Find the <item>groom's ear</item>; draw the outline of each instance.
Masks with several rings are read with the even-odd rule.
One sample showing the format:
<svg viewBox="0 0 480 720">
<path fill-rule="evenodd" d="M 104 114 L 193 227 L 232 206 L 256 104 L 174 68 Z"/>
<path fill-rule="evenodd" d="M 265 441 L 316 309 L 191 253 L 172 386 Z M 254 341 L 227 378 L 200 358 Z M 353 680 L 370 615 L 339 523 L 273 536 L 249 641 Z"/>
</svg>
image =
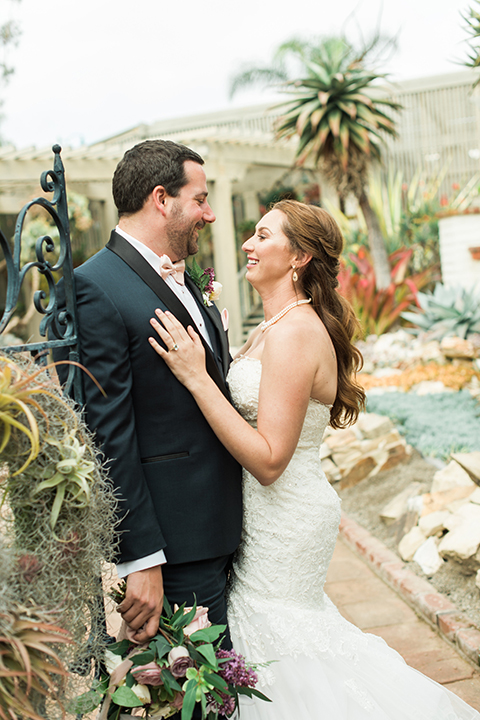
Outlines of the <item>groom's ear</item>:
<svg viewBox="0 0 480 720">
<path fill-rule="evenodd" d="M 165 215 L 166 209 L 166 202 L 168 196 L 164 187 L 158 184 L 153 190 L 150 196 L 155 207 L 162 215 Z"/>
</svg>

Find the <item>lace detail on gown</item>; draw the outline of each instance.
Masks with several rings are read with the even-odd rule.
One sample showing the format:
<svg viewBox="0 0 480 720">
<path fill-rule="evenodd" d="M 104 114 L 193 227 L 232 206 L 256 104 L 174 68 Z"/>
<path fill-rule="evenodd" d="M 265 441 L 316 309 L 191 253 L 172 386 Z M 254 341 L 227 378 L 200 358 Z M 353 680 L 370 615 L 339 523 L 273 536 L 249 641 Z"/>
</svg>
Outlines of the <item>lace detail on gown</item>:
<svg viewBox="0 0 480 720">
<path fill-rule="evenodd" d="M 241 544 L 236 554 L 228 596 L 228 618 L 234 646 L 255 664 L 277 661 L 259 670 L 260 682 L 275 703 L 247 702 L 241 712 L 241 720 L 314 720 L 341 720 L 480 720 L 480 715 L 443 688 L 406 665 L 402 658 L 380 638 L 362 632 L 342 617 L 324 591 L 326 575 L 336 542 L 340 517 L 340 500 L 321 469 L 319 449 L 330 415 L 330 407 L 311 398 L 297 447 L 288 467 L 275 483 L 264 488 L 247 470 L 243 472 L 244 514 Z M 232 363 L 227 380 L 235 407 L 252 426 L 256 427 L 259 389 L 262 370 L 261 361 L 243 356 Z M 421 700 L 414 696 L 418 684 Z"/>
</svg>

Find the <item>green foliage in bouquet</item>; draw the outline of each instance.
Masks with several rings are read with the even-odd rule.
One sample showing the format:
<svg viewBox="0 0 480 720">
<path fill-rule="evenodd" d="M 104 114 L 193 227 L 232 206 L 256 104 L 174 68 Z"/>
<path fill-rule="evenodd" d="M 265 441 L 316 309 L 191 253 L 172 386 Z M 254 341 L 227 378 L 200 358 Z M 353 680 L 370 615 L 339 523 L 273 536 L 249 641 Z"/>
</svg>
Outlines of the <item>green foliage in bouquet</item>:
<svg viewBox="0 0 480 720">
<path fill-rule="evenodd" d="M 180 607 L 173 612 L 167 600 L 164 600 L 164 609 L 157 634 L 147 645 L 137 646 L 127 638 L 108 646 L 105 655 L 106 672 L 90 691 L 78 697 L 70 706 L 70 711 L 80 713 L 92 712 L 101 705 L 98 720 L 119 720 L 123 713 L 128 713 L 134 708 L 142 708 L 144 718 L 167 718 L 180 711 L 182 720 L 191 720 L 196 705 L 200 705 L 202 717 L 211 720 L 220 716 L 230 716 L 238 705 L 239 695 L 256 696 L 267 701 L 266 697 L 255 688 L 257 677 L 253 667 L 233 650 L 227 651 L 220 648 L 221 639 L 226 629 L 226 625 L 213 625 L 208 621 L 207 610 L 195 604 L 192 608 Z M 117 602 L 123 598 L 123 590 L 112 595 Z"/>
<path fill-rule="evenodd" d="M 386 289 L 377 290 L 375 272 L 368 249 L 361 246 L 356 254 L 352 252 L 347 255 L 351 264 L 343 263 L 339 275 L 339 291 L 352 305 L 363 330 L 363 337 L 372 334 L 379 335 L 390 330 L 399 319 L 403 311 L 417 302 L 418 290 L 431 282 L 435 275 L 435 268 L 431 268 L 407 277 L 407 270 L 414 250 L 403 248 L 396 251 L 389 256 L 391 271 L 391 283 Z"/>
<path fill-rule="evenodd" d="M 0 419 L 1 423 L 0 516 L 2 563 L 0 570 L 0 588 L 8 588 L 8 592 L 0 591 L 0 618 L 17 617 L 19 608 L 25 608 L 10 626 L 20 629 L 30 614 L 38 625 L 36 632 L 48 634 L 47 619 L 51 625 L 51 634 L 59 639 L 54 643 L 55 661 L 49 662 L 48 640 L 37 648 L 39 655 L 35 662 L 45 661 L 47 673 L 78 665 L 84 657 L 102 657 L 105 640 L 100 621 L 101 606 L 99 602 L 102 563 L 111 561 L 118 541 L 115 530 L 117 501 L 90 433 L 72 401 L 64 396 L 48 368 L 39 369 L 29 357 L 0 357 Z M 1 633 L 11 648 L 16 648 L 27 669 L 25 675 L 19 664 L 5 670 L 14 683 L 19 697 L 23 693 L 39 718 L 62 716 L 61 706 L 66 698 L 77 693 L 72 689 L 73 679 L 59 687 L 56 694 L 43 677 L 40 682 L 46 690 L 44 699 L 37 691 L 28 673 L 33 664 L 34 649 L 2 626 Z M 5 683 L 0 688 L 0 709 L 11 719 L 18 710 Z M 69 642 L 64 642 L 59 628 L 68 628 Z"/>
<path fill-rule="evenodd" d="M 428 332 L 432 338 L 440 340 L 447 336 L 456 336 L 464 339 L 475 333 L 480 333 L 480 294 L 473 288 L 469 290 L 461 287 L 447 287 L 438 282 L 432 294 L 418 293 L 418 302 L 419 306 L 414 312 L 403 312 L 402 317 L 414 325 L 412 332 L 417 334 L 421 332 Z"/>
</svg>

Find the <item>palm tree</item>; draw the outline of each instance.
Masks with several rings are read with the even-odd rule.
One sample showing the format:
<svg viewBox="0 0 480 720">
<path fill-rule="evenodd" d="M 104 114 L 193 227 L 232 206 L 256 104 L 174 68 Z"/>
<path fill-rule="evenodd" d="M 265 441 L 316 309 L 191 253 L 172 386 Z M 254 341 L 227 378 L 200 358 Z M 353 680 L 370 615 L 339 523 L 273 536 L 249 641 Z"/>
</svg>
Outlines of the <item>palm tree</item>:
<svg viewBox="0 0 480 720">
<path fill-rule="evenodd" d="M 471 40 L 469 41 L 470 51 L 468 62 L 463 63 L 468 67 L 475 68 L 480 67 L 480 48 L 479 44 L 480 32 L 480 11 L 471 7 L 467 15 L 462 15 L 463 19 L 467 22 L 467 31 L 471 36 Z M 474 1 L 480 6 L 479 0 Z M 475 84 L 476 86 L 480 80 L 477 80 Z"/>
<path fill-rule="evenodd" d="M 380 39 L 378 35 L 357 54 L 345 38 L 326 38 L 315 45 L 294 40 L 281 46 L 276 54 L 274 67 L 270 69 L 272 80 L 274 71 L 278 80 L 283 80 L 285 90 L 294 97 L 280 106 L 284 111 L 276 126 L 277 138 L 296 136 L 300 137 L 296 152 L 297 164 L 302 164 L 310 156 L 325 176 L 336 187 L 341 199 L 351 193 L 355 195 L 365 217 L 378 288 L 385 288 L 391 283 L 388 256 L 378 221 L 369 201 L 367 187 L 370 164 L 381 161 L 382 135 L 396 136 L 395 124 L 390 113 L 399 109 L 399 105 L 372 88 L 374 81 L 385 76 L 365 68 L 365 60 L 373 49 L 378 49 Z M 255 80 L 268 77 L 266 68 L 250 69 L 235 78 L 232 85 L 233 91 Z M 290 54 L 302 63 L 304 73 L 302 78 L 284 82 L 287 76 L 285 58 Z"/>
</svg>

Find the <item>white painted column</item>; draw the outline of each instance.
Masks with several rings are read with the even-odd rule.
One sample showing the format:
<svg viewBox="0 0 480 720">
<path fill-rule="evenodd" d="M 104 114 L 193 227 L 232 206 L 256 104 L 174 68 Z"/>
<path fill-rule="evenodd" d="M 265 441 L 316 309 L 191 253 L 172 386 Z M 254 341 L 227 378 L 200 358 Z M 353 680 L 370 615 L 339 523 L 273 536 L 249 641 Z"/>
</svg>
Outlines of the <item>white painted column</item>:
<svg viewBox="0 0 480 720">
<path fill-rule="evenodd" d="M 104 204 L 104 220 L 102 224 L 102 231 L 105 238 L 105 243 L 107 242 L 110 236 L 111 231 L 115 228 L 118 223 L 118 212 L 113 200 L 111 193 L 109 198 L 105 199 Z"/>
<path fill-rule="evenodd" d="M 440 218 L 439 223 L 439 236 L 442 276 L 443 283 L 448 286 L 461 286 L 465 288 L 480 287 L 480 260 L 473 257 L 469 248 L 480 248 L 480 214 L 473 213 Z"/>
<path fill-rule="evenodd" d="M 252 220 L 256 222 L 259 220 L 260 215 L 258 199 L 258 196 L 256 191 L 249 190 L 242 193 L 244 205 L 245 220 Z"/>
<path fill-rule="evenodd" d="M 209 197 L 210 203 L 216 216 L 216 220 L 212 227 L 214 254 L 214 266 L 216 278 L 223 286 L 222 294 L 217 302 L 219 309 L 226 307 L 229 314 L 229 338 L 231 346 L 240 346 L 242 339 L 242 321 L 239 286 L 237 279 L 237 268 L 235 234 L 231 192 L 231 182 L 227 175 L 221 172 L 216 177 Z"/>
</svg>

